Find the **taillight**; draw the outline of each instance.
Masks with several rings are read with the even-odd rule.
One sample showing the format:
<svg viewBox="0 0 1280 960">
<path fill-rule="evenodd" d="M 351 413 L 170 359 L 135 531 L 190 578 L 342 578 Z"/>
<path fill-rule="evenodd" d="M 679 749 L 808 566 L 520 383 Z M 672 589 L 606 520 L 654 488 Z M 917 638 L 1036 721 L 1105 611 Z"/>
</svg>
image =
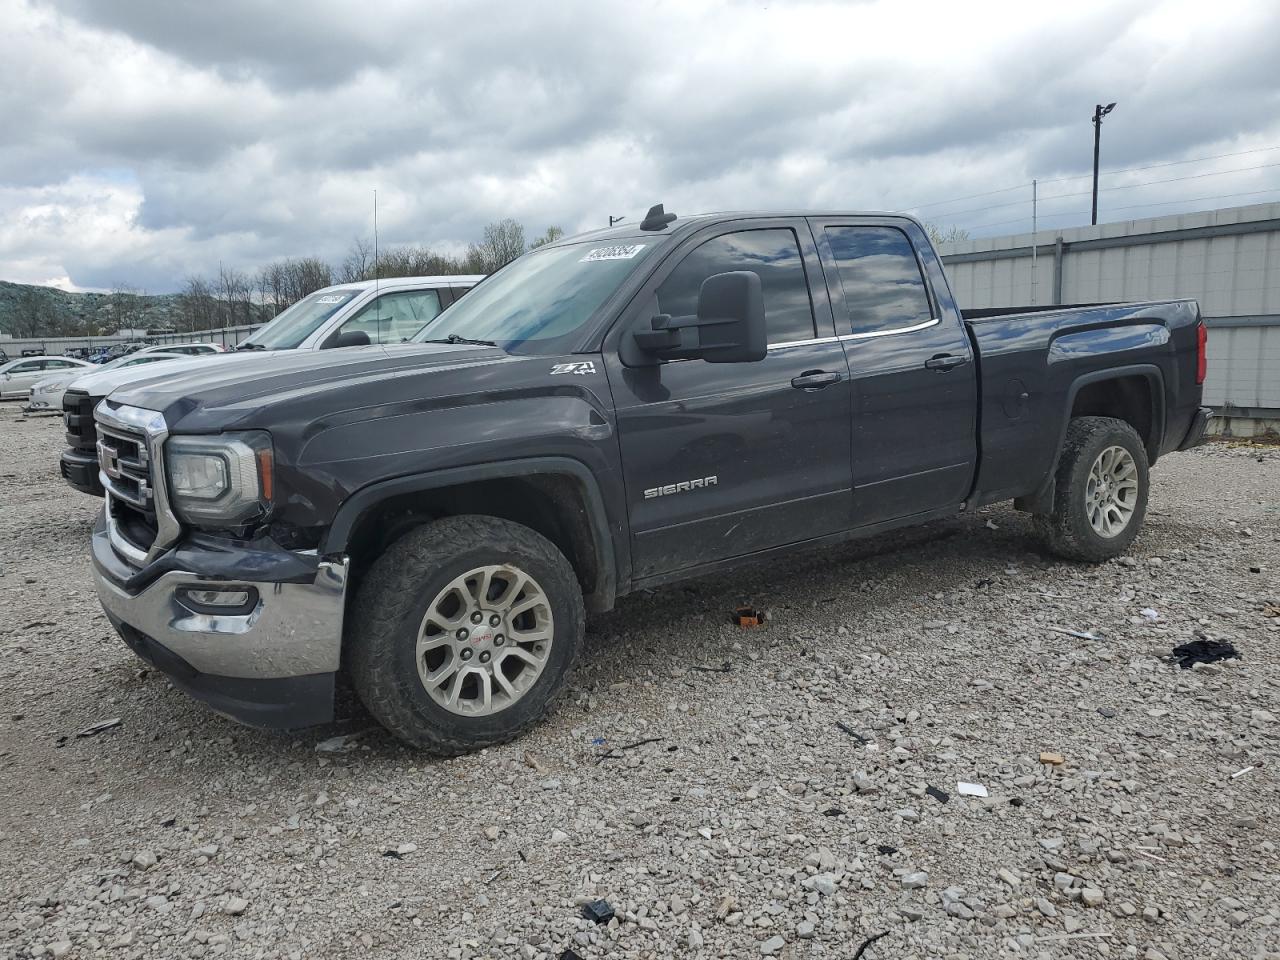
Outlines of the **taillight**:
<svg viewBox="0 0 1280 960">
<path fill-rule="evenodd" d="M 1195 381 L 1197 385 L 1203 384 L 1206 378 L 1207 368 L 1207 329 L 1203 321 L 1198 324 L 1196 333 L 1197 339 L 1197 364 Z"/>
</svg>

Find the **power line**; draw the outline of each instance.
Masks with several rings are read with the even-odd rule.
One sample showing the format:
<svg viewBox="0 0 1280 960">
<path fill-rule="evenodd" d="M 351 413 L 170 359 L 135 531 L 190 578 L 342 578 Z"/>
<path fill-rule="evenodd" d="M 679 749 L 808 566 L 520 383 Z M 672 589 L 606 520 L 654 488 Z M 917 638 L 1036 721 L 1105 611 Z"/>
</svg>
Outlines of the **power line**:
<svg viewBox="0 0 1280 960">
<path fill-rule="evenodd" d="M 1120 173 L 1135 172 L 1169 166 L 1205 162 L 1211 160 L 1229 158 L 1276 150 L 1280 149 L 1280 145 L 1233 153 L 1197 158 L 1174 161 L 1169 161 L 1136 167 L 1102 171 L 1101 176 L 1107 176 Z M 1067 181 L 1091 178 L 1092 174 L 1086 174 L 1059 178 L 1041 179 L 1041 183 L 1063 182 Z"/>
<path fill-rule="evenodd" d="M 1201 197 L 1185 198 L 1174 200 L 1130 205 L 1107 208 L 1111 210 L 1123 210 L 1183 203 L 1191 203 L 1222 199 L 1235 198 L 1280 192 L 1280 187 L 1263 190 Z"/>
<path fill-rule="evenodd" d="M 1232 153 L 1158 163 L 1135 167 L 1103 171 L 1100 176 L 1111 176 L 1117 174 L 1140 171 L 1178 165 L 1190 164 L 1280 150 L 1280 145 L 1276 145 Z M 996 195 L 1016 190 L 1027 189 L 1028 183 L 995 190 L 903 207 L 898 212 L 912 211 L 967 200 Z M 1038 180 L 1041 184 L 1086 179 L 1092 178 L 1092 173 L 1082 175 Z M 1242 168 L 1238 170 L 1198 175 L 1203 176 L 1221 175 L 1221 173 L 1238 172 L 1264 168 L 1275 164 L 1264 164 L 1259 166 Z M 1158 181 L 1149 181 L 1153 183 L 1172 182 L 1178 179 L 1191 179 L 1195 177 L 1189 177 Z M 956 216 L 965 211 L 945 213 L 946 216 Z M 1061 194 L 1057 196 L 1075 196 L 1081 194 Z M 1106 189 L 1120 189 L 1114 187 Z"/>
</svg>

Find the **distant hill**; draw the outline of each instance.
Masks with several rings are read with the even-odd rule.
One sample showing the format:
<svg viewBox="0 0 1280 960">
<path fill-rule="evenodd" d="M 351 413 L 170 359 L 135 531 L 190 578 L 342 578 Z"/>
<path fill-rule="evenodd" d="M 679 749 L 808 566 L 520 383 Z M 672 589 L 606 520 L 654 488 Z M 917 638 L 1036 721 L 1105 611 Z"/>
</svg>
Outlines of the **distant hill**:
<svg viewBox="0 0 1280 960">
<path fill-rule="evenodd" d="M 174 328 L 181 319 L 181 296 L 177 294 L 149 295 L 126 292 L 108 293 L 87 293 L 69 292 L 56 288 L 0 281 L 0 331 L 17 337 L 107 335 L 120 328 Z"/>
</svg>

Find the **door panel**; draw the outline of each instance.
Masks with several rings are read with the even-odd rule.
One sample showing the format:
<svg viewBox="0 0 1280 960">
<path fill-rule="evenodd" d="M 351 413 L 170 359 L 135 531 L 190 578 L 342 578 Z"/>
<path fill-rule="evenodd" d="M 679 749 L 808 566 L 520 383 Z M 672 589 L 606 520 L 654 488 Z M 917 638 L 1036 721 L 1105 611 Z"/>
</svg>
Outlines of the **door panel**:
<svg viewBox="0 0 1280 960">
<path fill-rule="evenodd" d="M 648 323 L 656 311 L 678 315 L 691 311 L 701 279 L 723 271 L 750 269 L 761 275 L 770 345 L 764 361 L 715 365 L 696 359 L 645 367 L 627 367 L 619 361 L 615 339 L 605 355 L 616 411 L 618 436 L 629 504 L 634 573 L 641 578 L 816 537 L 847 528 L 850 521 L 849 378 L 841 344 L 830 333 L 830 317 L 811 235 L 803 221 L 769 222 L 760 229 L 724 229 L 692 237 L 639 295 L 640 307 L 623 321 L 626 332 Z M 817 278 L 818 334 L 804 277 Z"/>
<path fill-rule="evenodd" d="M 942 311 L 922 275 L 913 246 L 924 240 L 912 223 L 903 230 L 903 222 L 822 221 L 815 224 L 837 322 L 852 381 L 852 467 L 854 524 L 859 526 L 961 504 L 969 492 L 976 464 L 976 371 L 968 338 L 953 311 Z"/>
</svg>

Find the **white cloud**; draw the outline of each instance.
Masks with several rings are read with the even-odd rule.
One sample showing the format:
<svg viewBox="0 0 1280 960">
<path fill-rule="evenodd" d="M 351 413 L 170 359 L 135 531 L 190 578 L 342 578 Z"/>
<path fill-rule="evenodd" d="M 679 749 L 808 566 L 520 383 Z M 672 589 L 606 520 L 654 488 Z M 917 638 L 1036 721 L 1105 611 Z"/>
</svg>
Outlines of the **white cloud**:
<svg viewBox="0 0 1280 960">
<path fill-rule="evenodd" d="M 610 214 L 636 215 L 658 200 L 677 212 L 768 207 L 894 208 L 1017 186 L 1004 195 L 922 207 L 925 217 L 995 233 L 1027 228 L 1030 180 L 1087 174 L 1091 160 L 1090 111 L 1097 100 L 1121 103 L 1104 128 L 1104 169 L 1280 145 L 1274 65 L 1280 61 L 1280 8 L 1265 0 L 1221 8 L 1194 2 L 1094 1 L 1040 9 L 1010 0 L 977 4 L 668 2 L 646 5 L 580 1 L 539 5 L 493 0 L 468 4 L 280 2 L 267 9 L 244 0 L 194 6 L 158 0 L 0 0 L 0 122 L 21 134 L 0 139 L 0 278 L 38 282 L 51 277 L 94 288 L 121 282 L 163 291 L 222 262 L 250 269 L 274 257 L 312 254 L 338 260 L 353 237 L 369 233 L 371 190 L 378 188 L 383 241 L 461 249 L 490 219 L 514 215 L 534 234 L 553 222 L 571 230 L 602 225 Z M 1273 188 L 1280 197 L 1280 166 L 1136 188 L 1138 182 L 1280 162 L 1278 151 L 1107 178 L 1103 209 L 1119 217 L 1177 210 L 1136 206 L 1179 198 L 1198 206 L 1266 199 L 1185 200 Z M 1045 185 L 1042 218 L 1053 227 L 1079 222 L 1086 179 Z"/>
</svg>

